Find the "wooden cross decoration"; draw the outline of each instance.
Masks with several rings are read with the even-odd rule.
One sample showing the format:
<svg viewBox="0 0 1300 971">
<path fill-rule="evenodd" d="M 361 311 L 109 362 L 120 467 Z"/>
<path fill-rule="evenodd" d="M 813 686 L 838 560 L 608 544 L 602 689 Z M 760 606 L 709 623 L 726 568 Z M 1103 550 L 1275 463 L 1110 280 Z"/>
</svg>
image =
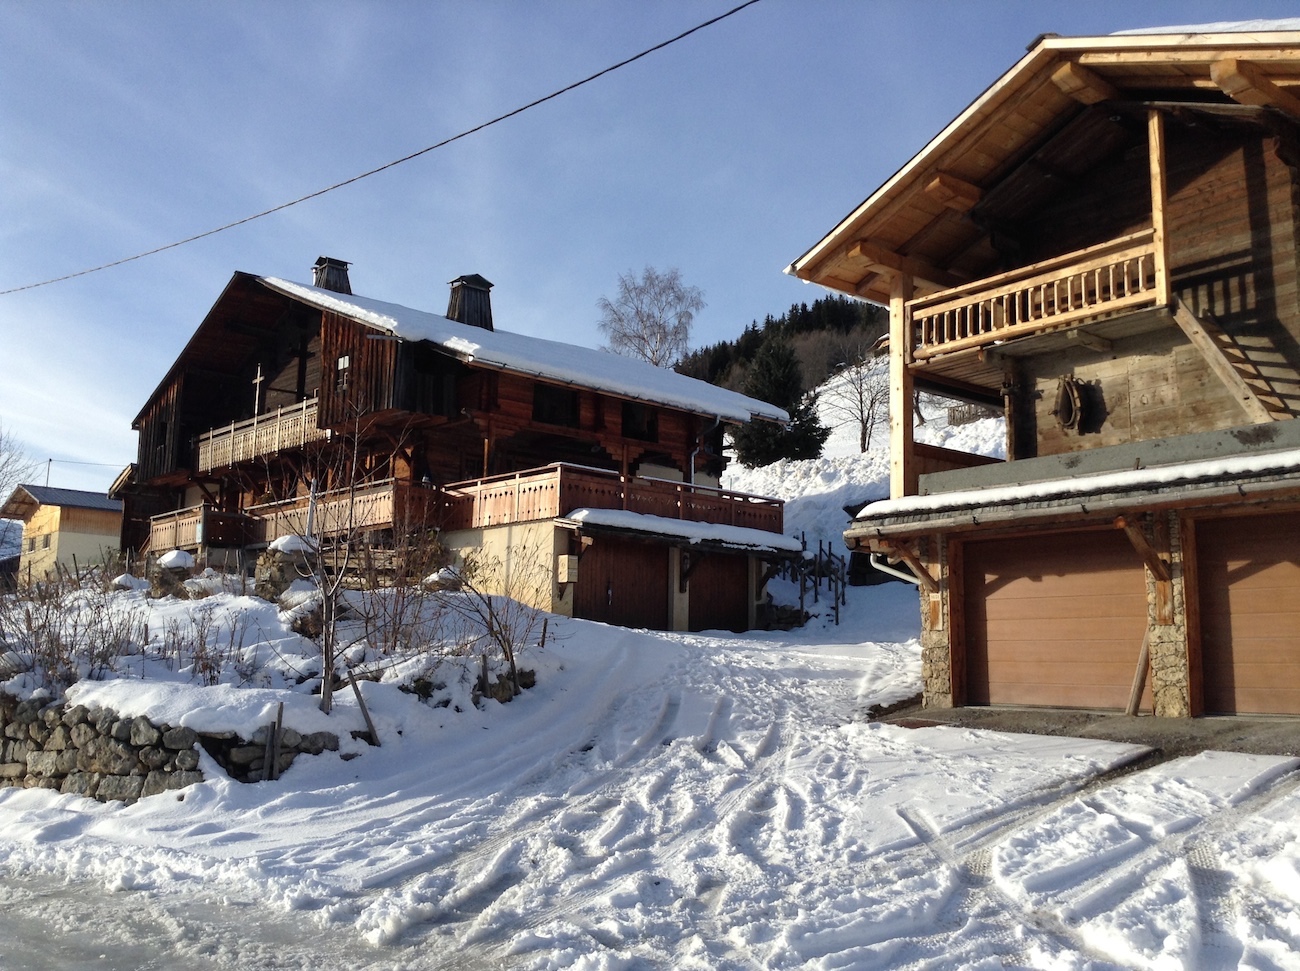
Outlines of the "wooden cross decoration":
<svg viewBox="0 0 1300 971">
<path fill-rule="evenodd" d="M 254 386 L 254 406 L 253 413 L 255 416 L 260 413 L 261 403 L 261 385 L 265 378 L 262 373 L 260 362 L 257 366 L 256 375 L 252 382 Z"/>
</svg>

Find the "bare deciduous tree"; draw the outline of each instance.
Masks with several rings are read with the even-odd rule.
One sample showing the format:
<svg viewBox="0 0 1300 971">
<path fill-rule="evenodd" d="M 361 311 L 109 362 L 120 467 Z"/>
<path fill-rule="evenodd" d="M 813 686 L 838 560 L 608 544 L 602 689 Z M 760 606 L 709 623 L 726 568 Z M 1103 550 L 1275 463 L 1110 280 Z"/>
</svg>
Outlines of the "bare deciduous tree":
<svg viewBox="0 0 1300 971">
<path fill-rule="evenodd" d="M 886 425 L 888 421 L 889 399 L 888 362 L 883 358 L 868 357 L 853 362 L 825 387 L 823 394 L 827 412 L 838 423 L 855 425 L 859 432 L 860 452 L 865 453 L 870 446 L 873 430 Z"/>
<path fill-rule="evenodd" d="M 705 306 L 702 290 L 683 284 L 679 271 L 673 268 L 661 273 L 648 265 L 639 277 L 633 270 L 619 276 L 618 296 L 612 301 L 603 296 L 596 304 L 602 316 L 598 326 L 608 342 L 607 349 L 619 354 L 639 358 L 657 366 L 670 367 L 677 363 L 687 351 L 694 315 Z"/>
<path fill-rule="evenodd" d="M 23 451 L 15 436 L 0 424 L 0 502 L 7 498 L 16 486 L 33 475 L 36 466 Z"/>
</svg>

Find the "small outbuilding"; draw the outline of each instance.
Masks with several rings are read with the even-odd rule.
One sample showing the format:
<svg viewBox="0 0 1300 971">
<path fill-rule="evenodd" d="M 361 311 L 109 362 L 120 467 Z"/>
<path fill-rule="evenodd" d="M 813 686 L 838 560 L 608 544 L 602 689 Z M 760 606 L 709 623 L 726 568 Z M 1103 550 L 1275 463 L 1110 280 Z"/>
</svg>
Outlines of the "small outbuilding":
<svg viewBox="0 0 1300 971">
<path fill-rule="evenodd" d="M 60 566 L 70 569 L 100 563 L 108 554 L 117 553 L 122 520 L 122 503 L 95 492 L 26 484 L 17 486 L 0 509 L 0 517 L 21 520 L 23 524 L 23 537 L 18 569 L 18 582 L 43 579 L 57 572 Z"/>
</svg>

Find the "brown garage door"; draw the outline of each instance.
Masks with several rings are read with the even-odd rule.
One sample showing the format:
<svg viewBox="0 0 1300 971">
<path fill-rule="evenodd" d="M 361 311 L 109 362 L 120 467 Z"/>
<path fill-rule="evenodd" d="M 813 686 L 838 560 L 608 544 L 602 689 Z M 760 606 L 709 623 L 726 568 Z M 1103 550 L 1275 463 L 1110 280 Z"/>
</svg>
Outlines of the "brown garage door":
<svg viewBox="0 0 1300 971">
<path fill-rule="evenodd" d="M 668 550 L 666 546 L 628 541 L 611 537 L 599 537 L 582 555 L 579 564 L 574 606 L 575 616 L 623 626 L 665 630 L 669 627 Z"/>
<path fill-rule="evenodd" d="M 748 556 L 710 553 L 696 565 L 689 578 L 689 627 L 691 631 L 714 630 L 746 631 L 748 624 Z"/>
<path fill-rule="evenodd" d="M 968 543 L 964 545 L 968 703 L 1100 708 L 1123 708 L 1127 703 L 1146 626 L 1147 611 L 1144 573 L 1139 558 L 1122 532 L 1110 530 Z M 1150 710 L 1149 686 L 1142 705 Z"/>
<path fill-rule="evenodd" d="M 1196 523 L 1204 702 L 1206 713 L 1263 713 L 1300 714 L 1300 514 L 1243 517 Z"/>
</svg>

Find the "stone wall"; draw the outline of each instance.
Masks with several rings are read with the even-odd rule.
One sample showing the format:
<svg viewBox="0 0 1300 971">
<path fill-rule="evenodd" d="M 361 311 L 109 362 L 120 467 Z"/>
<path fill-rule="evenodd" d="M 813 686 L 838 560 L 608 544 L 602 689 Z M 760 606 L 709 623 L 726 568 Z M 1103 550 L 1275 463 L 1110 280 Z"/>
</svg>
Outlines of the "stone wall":
<svg viewBox="0 0 1300 971">
<path fill-rule="evenodd" d="M 39 700 L 20 701 L 0 692 L 0 786 L 54 789 L 103 801 L 132 801 L 203 781 L 198 748 L 201 744 L 234 779 L 256 782 L 267 775 L 277 776 L 301 753 L 317 754 L 338 748 L 337 737 L 325 732 L 304 736 L 285 728 L 276 743 L 272 728 L 263 728 L 249 741 L 230 734 L 204 735 L 187 728 L 153 724 L 147 717 L 125 718 L 108 709 L 91 710 L 83 706 L 48 705 Z M 279 752 L 278 771 L 266 773 L 267 754 Z"/>
</svg>

